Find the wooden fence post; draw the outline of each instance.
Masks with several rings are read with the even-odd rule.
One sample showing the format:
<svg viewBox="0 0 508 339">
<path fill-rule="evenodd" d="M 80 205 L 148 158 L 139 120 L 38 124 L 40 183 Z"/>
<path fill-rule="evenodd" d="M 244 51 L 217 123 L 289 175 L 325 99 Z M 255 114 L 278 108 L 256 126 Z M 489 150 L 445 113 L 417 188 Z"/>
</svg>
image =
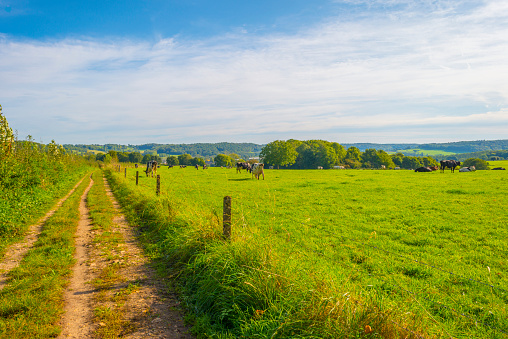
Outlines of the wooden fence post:
<svg viewBox="0 0 508 339">
<path fill-rule="evenodd" d="M 125 179 L 127 176 L 127 166 L 125 169 Z"/>
<path fill-rule="evenodd" d="M 223 234 L 224 238 L 229 240 L 231 236 L 231 204 L 232 198 L 229 196 L 225 196 L 223 202 Z"/>
<path fill-rule="evenodd" d="M 160 175 L 157 175 L 157 179 L 156 194 L 159 195 L 160 193 Z"/>
<path fill-rule="evenodd" d="M 139 171 L 136 171 L 136 185 L 138 185 L 139 173 Z"/>
</svg>

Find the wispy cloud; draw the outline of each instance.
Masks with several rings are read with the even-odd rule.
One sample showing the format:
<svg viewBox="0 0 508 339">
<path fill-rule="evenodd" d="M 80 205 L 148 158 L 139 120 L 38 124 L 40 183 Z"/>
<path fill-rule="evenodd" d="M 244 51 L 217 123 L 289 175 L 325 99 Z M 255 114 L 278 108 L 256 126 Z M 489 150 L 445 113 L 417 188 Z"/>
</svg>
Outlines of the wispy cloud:
<svg viewBox="0 0 508 339">
<path fill-rule="evenodd" d="M 508 97 L 508 58 L 508 5 L 500 1 L 471 2 L 441 1 L 367 1 L 351 0 L 342 2 L 366 8 L 333 18 L 317 26 L 305 29 L 296 35 L 275 34 L 259 36 L 239 31 L 223 36 L 201 41 L 183 40 L 175 37 L 152 43 L 125 40 L 107 41 L 90 40 L 18 41 L 5 36 L 0 38 L 0 100 L 11 123 L 22 135 L 31 134 L 46 141 L 54 138 L 66 142 L 107 142 L 130 143 L 156 142 L 239 141 L 267 142 L 284 137 L 303 138 L 320 138 L 342 142 L 370 141 L 389 142 L 422 142 L 498 138 L 506 138 Z"/>
</svg>

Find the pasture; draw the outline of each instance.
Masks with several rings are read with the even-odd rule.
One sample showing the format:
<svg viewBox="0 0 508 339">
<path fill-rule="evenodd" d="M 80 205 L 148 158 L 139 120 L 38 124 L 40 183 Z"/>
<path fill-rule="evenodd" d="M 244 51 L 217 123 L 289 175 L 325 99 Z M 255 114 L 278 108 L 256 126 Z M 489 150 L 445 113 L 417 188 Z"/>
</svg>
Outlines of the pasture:
<svg viewBox="0 0 508 339">
<path fill-rule="evenodd" d="M 489 167 L 490 169 L 499 167 L 508 168 L 508 160 L 498 160 L 494 161 L 490 160 L 488 161 Z"/>
<path fill-rule="evenodd" d="M 365 337 L 370 338 L 506 338 L 508 334 L 508 210 L 508 176 L 506 171 L 480 171 L 468 173 L 416 173 L 412 171 L 368 170 L 265 170 L 266 180 L 255 180 L 246 172 L 237 174 L 235 169 L 210 168 L 205 170 L 160 167 L 161 195 L 155 196 L 156 181 L 140 171 L 139 186 L 135 185 L 135 169 L 129 167 L 126 179 L 123 172 L 109 172 L 116 193 L 131 221 L 140 225 L 145 248 L 161 266 L 166 275 L 177 274 L 186 305 L 194 317 L 196 332 L 207 330 L 211 337 L 288 338 Z M 232 239 L 228 242 L 221 239 L 222 200 L 224 196 L 232 196 Z"/>
</svg>

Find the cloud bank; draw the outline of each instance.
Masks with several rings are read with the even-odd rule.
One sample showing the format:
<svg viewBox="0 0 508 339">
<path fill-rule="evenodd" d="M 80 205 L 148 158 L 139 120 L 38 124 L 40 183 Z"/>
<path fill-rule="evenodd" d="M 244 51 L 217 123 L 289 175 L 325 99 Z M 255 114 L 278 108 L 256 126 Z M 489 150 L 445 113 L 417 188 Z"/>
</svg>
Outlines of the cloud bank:
<svg viewBox="0 0 508 339">
<path fill-rule="evenodd" d="M 178 143 L 231 141 L 265 143 L 277 139 L 306 139 L 317 138 L 341 142 L 439 142 L 486 139 L 505 139 L 508 125 L 508 23 L 508 3 L 501 1 L 459 2 L 358 1 L 341 1 L 349 10 L 312 27 L 305 27 L 296 35 L 279 34 L 259 35 L 242 30 L 204 40 L 186 40 L 177 36 L 152 42 L 123 39 L 68 39 L 48 41 L 17 40 L 5 35 L 0 37 L 0 102 L 10 123 L 23 137 L 29 134 L 45 142 L 55 139 L 60 143 Z"/>
</svg>

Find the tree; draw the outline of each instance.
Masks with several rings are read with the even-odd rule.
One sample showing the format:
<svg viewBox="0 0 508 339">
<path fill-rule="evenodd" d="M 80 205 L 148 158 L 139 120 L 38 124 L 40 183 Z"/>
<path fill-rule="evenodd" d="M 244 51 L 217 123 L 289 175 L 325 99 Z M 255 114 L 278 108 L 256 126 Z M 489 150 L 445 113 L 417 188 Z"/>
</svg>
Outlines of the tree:
<svg viewBox="0 0 508 339">
<path fill-rule="evenodd" d="M 368 168 L 379 168 L 381 162 L 378 155 L 377 151 L 374 149 L 366 149 L 364 153 L 361 155 L 361 159 L 363 163 L 363 167 Z"/>
<path fill-rule="evenodd" d="M 168 166 L 174 166 L 179 165 L 179 161 L 177 157 L 173 155 L 174 156 L 171 156 L 167 157 L 166 161 Z"/>
<path fill-rule="evenodd" d="M 178 155 L 178 160 L 180 165 L 191 165 L 192 156 L 189 154 L 180 154 L 182 155 Z"/>
<path fill-rule="evenodd" d="M 130 153 L 129 154 L 129 162 L 134 163 L 141 163 L 143 159 L 143 155 L 141 153 L 137 152 L 132 152 Z"/>
<path fill-rule="evenodd" d="M 487 161 L 477 158 L 468 158 L 470 159 L 466 159 L 462 164 L 462 167 L 468 167 L 473 166 L 477 169 L 475 170 L 487 170 L 489 169 Z"/>
<path fill-rule="evenodd" d="M 277 166 L 288 166 L 294 164 L 298 155 L 295 149 L 293 148 L 291 143 L 285 141 L 277 140 L 270 143 L 263 147 L 260 153 L 260 158 L 262 158 L 264 163 L 267 164 Z"/>
<path fill-rule="evenodd" d="M 205 160 L 203 158 L 199 157 L 195 157 L 191 159 L 191 165 L 196 166 L 196 165 L 201 166 L 205 165 Z"/>
<path fill-rule="evenodd" d="M 395 166 L 401 167 L 404 157 L 405 157 L 403 153 L 398 152 L 398 153 L 391 155 L 392 160 Z"/>
<path fill-rule="evenodd" d="M 223 154 L 218 154 L 214 159 L 215 166 L 219 166 L 224 167 L 232 166 L 231 160 L 230 156 Z"/>
<path fill-rule="evenodd" d="M 337 156 L 337 158 L 338 164 L 339 164 L 343 163 L 346 155 L 346 151 L 344 147 L 336 142 L 335 142 L 331 144 L 331 146 L 334 150 Z"/>
<path fill-rule="evenodd" d="M 383 150 L 379 150 L 377 151 L 380 162 L 380 165 L 384 165 L 387 168 L 395 167 L 395 165 L 392 159 L 388 153 Z"/>
<path fill-rule="evenodd" d="M 14 141 L 14 134 L 12 130 L 9 126 L 6 117 L 4 117 L 2 113 L 2 108 L 0 104 L 0 159 L 4 158 L 10 155 L 12 150 L 12 145 Z"/>
<path fill-rule="evenodd" d="M 129 162 L 129 155 L 126 153 L 122 152 L 118 152 L 117 155 L 119 163 L 120 162 Z"/>
<path fill-rule="evenodd" d="M 401 167 L 405 169 L 415 169 L 423 166 L 423 165 L 418 157 L 414 157 L 410 156 L 409 157 L 405 157 L 402 162 L 402 166 Z"/>
<path fill-rule="evenodd" d="M 361 151 L 357 148 L 353 146 L 352 146 L 347 149 L 345 157 L 345 160 L 361 161 L 361 155 L 362 157 Z"/>
<path fill-rule="evenodd" d="M 118 162 L 119 158 L 118 160 L 118 152 L 113 150 L 111 150 L 106 154 L 110 155 L 111 159 L 111 162 Z"/>
</svg>

